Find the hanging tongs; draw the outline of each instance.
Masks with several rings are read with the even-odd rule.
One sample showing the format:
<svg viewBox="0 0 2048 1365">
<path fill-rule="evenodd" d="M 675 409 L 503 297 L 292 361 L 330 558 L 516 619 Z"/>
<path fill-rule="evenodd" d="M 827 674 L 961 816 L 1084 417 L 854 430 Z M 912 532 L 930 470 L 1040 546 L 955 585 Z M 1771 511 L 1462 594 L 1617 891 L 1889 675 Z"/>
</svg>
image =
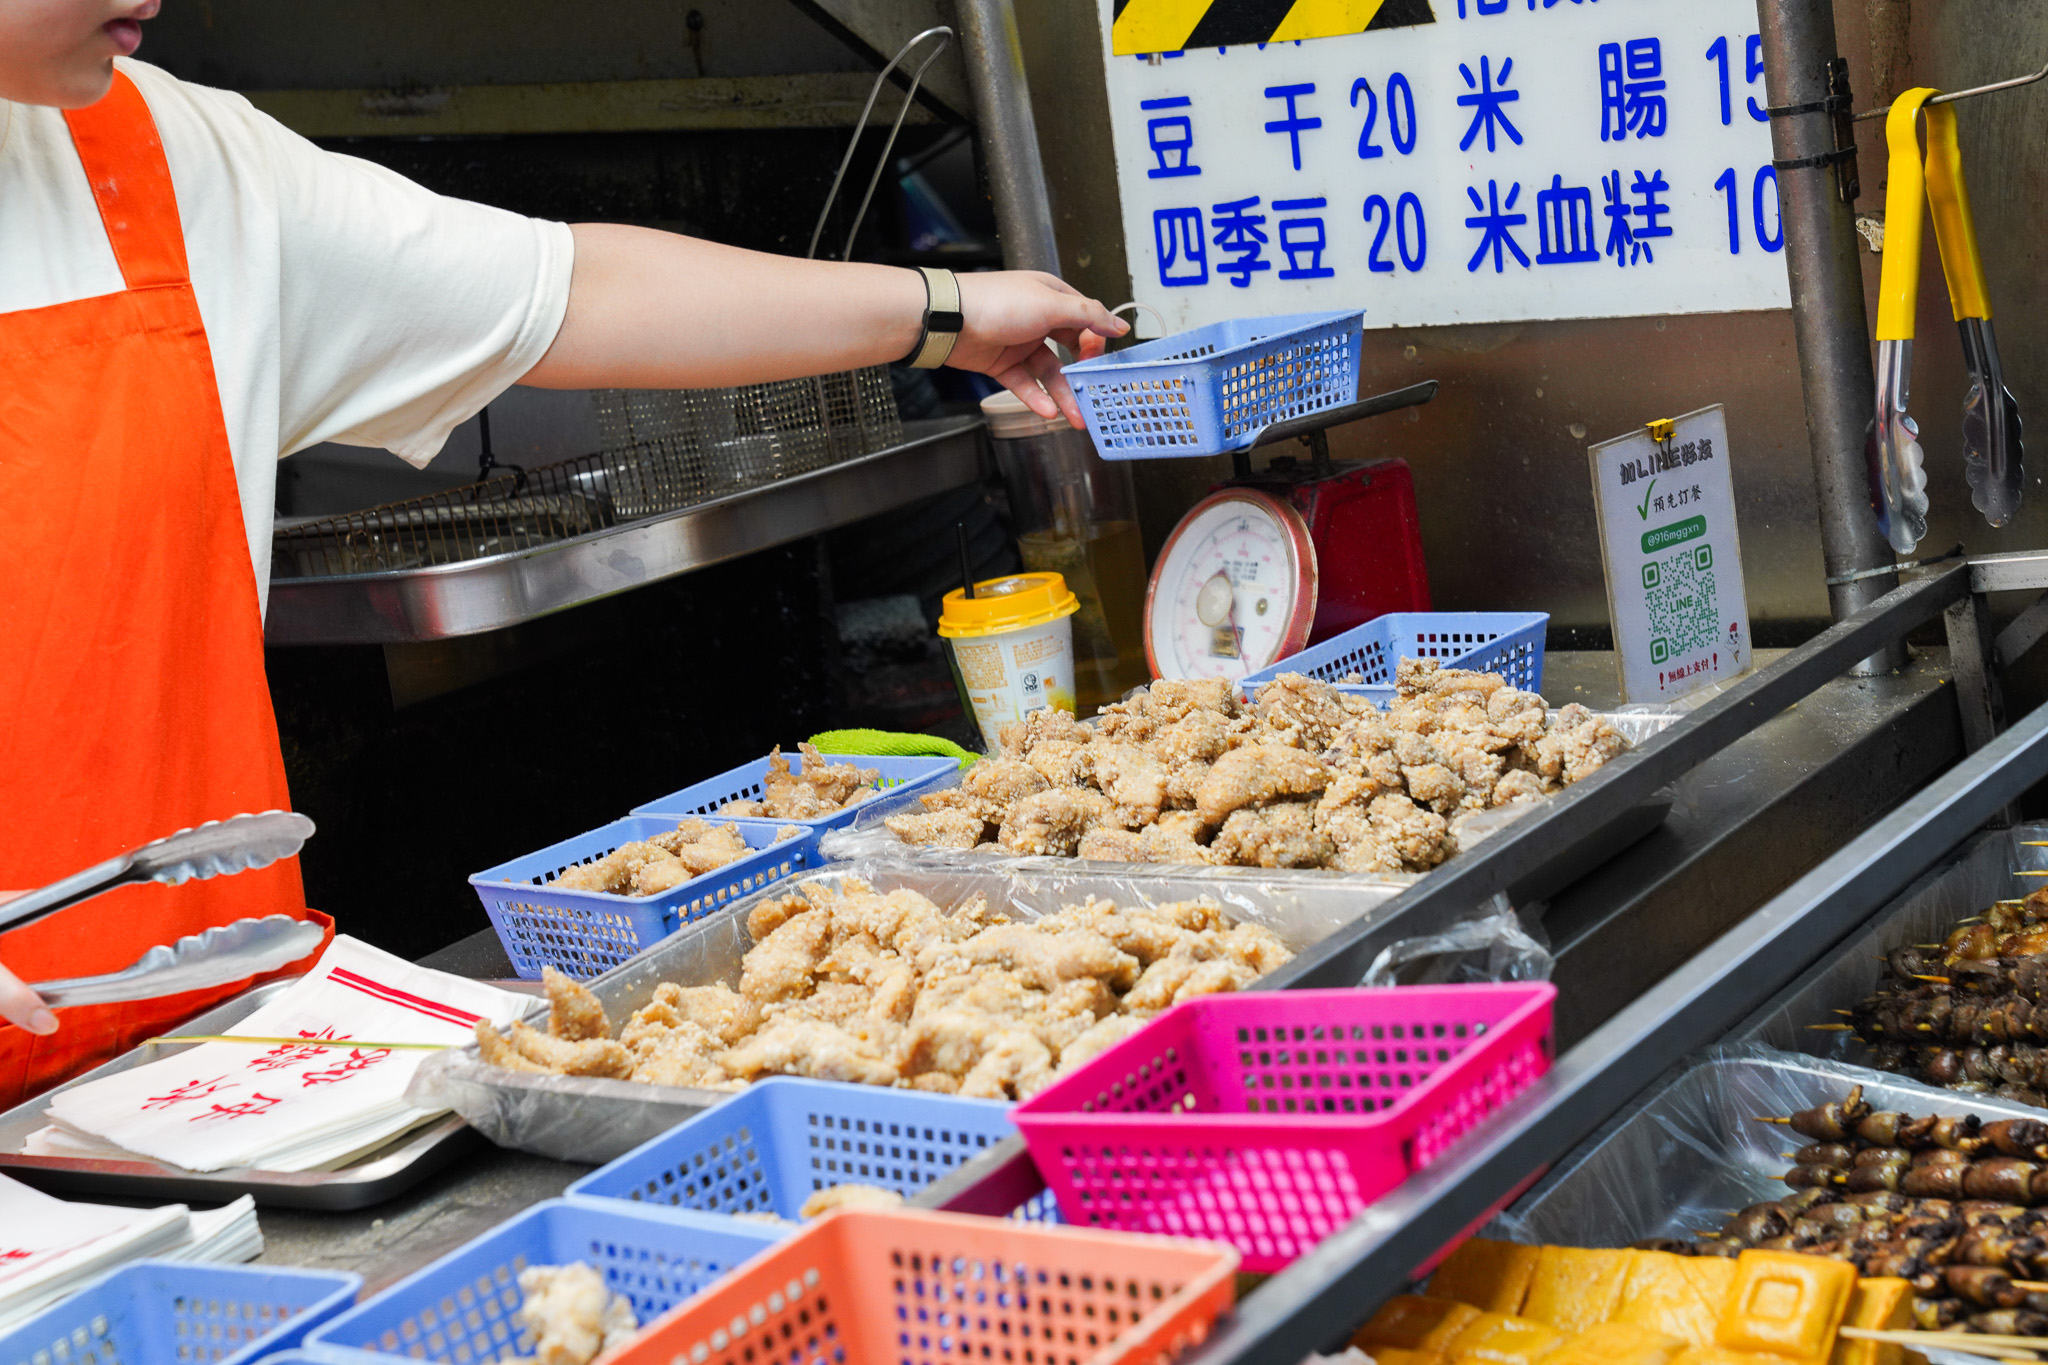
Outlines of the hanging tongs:
<svg viewBox="0 0 2048 1365">
<path fill-rule="evenodd" d="M 2021 425 L 2017 402 L 2005 385 L 1991 321 L 1991 311 L 1958 148 L 1953 105 L 1928 103 L 1924 111 L 1927 131 L 1926 190 L 1951 303 L 1972 383 L 1964 400 L 1962 429 L 1966 477 L 1975 506 L 1993 528 L 2008 525 L 2020 506 L 2023 479 Z"/>
<path fill-rule="evenodd" d="M 259 868 L 296 853 L 315 829 L 312 820 L 291 811 L 241 815 L 183 830 L 0 905 L 0 927 L 19 927 L 122 886 L 150 882 L 171 885 Z M 151 949 L 127 969 L 102 975 L 29 984 L 52 1007 L 146 999 L 227 984 L 282 967 L 311 953 L 326 935 L 322 926 L 278 915 L 240 920 Z"/>
<path fill-rule="evenodd" d="M 1922 106 L 1937 91 L 1923 87 L 1907 91 L 1893 103 L 1886 123 L 1890 175 L 1886 198 L 1886 239 L 1882 259 L 1878 310 L 1875 413 L 1866 442 L 1866 460 L 1872 503 L 1882 532 L 1897 554 L 1909 554 L 1927 531 L 1926 477 L 1916 422 L 1907 413 L 1918 284 L 1925 182 L 1915 120 Z"/>
</svg>

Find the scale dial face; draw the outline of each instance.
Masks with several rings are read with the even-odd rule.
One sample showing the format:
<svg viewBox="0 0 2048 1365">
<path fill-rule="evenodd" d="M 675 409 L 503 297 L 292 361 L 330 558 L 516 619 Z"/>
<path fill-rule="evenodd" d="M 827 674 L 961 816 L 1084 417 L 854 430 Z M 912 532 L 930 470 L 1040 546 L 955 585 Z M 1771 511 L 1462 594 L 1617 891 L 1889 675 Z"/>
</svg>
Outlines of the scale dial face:
<svg viewBox="0 0 2048 1365">
<path fill-rule="evenodd" d="M 1316 556 L 1304 521 L 1288 502 L 1256 489 L 1226 489 L 1208 496 L 1188 513 L 1166 542 L 1152 576 L 1146 602 L 1145 635 L 1148 662 L 1155 677 L 1179 679 L 1207 677 L 1237 678 L 1301 650 L 1307 641 L 1317 602 Z"/>
</svg>

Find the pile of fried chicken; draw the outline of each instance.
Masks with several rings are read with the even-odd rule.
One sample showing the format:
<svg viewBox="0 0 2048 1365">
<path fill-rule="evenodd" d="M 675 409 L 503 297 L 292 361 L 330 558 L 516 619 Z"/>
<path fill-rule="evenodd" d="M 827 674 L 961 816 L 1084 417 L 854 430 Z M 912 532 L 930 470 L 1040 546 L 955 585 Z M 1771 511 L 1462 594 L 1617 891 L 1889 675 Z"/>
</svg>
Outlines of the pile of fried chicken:
<svg viewBox="0 0 2048 1365">
<path fill-rule="evenodd" d="M 681 821 L 675 831 L 645 840 L 629 841 L 605 856 L 562 870 L 551 883 L 554 888 L 629 896 L 656 895 L 755 852 L 744 840 L 738 827 L 730 823 L 714 827 L 703 820 L 692 818 Z M 801 836 L 804 831 L 792 826 L 777 831 L 777 842 Z"/>
<path fill-rule="evenodd" d="M 1383 713 L 1367 699 L 1299 674 L 1284 674 L 1261 687 L 1247 707 L 1228 679 L 1160 680 L 1129 700 L 1106 707 L 1092 728 L 1059 711 L 1039 711 L 1000 732 L 1001 752 L 975 763 L 958 786 L 922 797 L 926 811 L 889 817 L 884 823 L 907 843 L 966 849 L 990 844 L 1020 855 L 1056 855 L 1116 861 L 1334 869 L 1357 873 L 1425 871 L 1454 853 L 1460 822 L 1491 808 L 1539 799 L 1591 773 L 1627 746 L 1612 723 L 1573 703 L 1552 716 L 1542 696 L 1510 687 L 1500 676 L 1403 658 L 1397 666 L 1397 695 Z"/>
<path fill-rule="evenodd" d="M 1031 922 L 1013 922 L 977 898 L 949 914 L 915 890 L 880 893 L 849 877 L 838 891 L 821 880 L 755 906 L 746 923 L 756 945 L 744 955 L 739 987 L 662 985 L 614 1036 L 603 1006 L 587 989 L 550 969 L 543 978 L 551 1009 L 546 1033 L 517 1021 L 503 1034 L 484 1021 L 475 1029 L 483 1061 L 512 1070 L 627 1079 L 661 1085 L 733 1090 L 762 1075 L 783 1074 L 998 1099 L 1025 1098 L 1137 1030 L 1146 1020 L 1180 1000 L 1241 988 L 1294 956 L 1276 934 L 1254 923 L 1232 924 L 1211 900 L 1124 907 L 1093 899 Z"/>
<path fill-rule="evenodd" d="M 798 744 L 803 768 L 793 774 L 789 760 L 776 745 L 772 750 L 760 800 L 733 800 L 718 811 L 726 817 L 808 820 L 830 815 L 874 795 L 879 771 L 846 764 L 832 764 L 808 742 Z"/>
</svg>

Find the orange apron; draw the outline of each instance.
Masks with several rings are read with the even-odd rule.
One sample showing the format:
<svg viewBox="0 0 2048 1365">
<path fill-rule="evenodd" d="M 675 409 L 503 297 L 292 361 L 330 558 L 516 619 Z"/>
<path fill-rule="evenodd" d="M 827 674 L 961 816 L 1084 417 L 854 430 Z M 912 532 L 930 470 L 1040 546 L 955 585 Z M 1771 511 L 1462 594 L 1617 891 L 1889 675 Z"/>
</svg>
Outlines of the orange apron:
<svg viewBox="0 0 2048 1365">
<path fill-rule="evenodd" d="M 290 806 L 264 668 L 259 604 L 211 355 L 189 276 L 176 198 L 156 126 L 138 89 L 119 73 L 102 102 L 65 115 L 126 287 L 114 294 L 0 316 L 0 568 L 0 888 L 29 890 L 178 829 L 241 812 Z M 128 887 L 0 936 L 0 960 L 26 981 L 120 970 L 152 946 L 244 917 L 281 913 L 307 918 L 296 859 L 264 869 L 182 885 Z M 180 996 L 62 1010 L 60 1031 L 46 1039 L 0 1024 L 0 1106 L 10 1105 L 175 1024 L 247 983 Z"/>
</svg>

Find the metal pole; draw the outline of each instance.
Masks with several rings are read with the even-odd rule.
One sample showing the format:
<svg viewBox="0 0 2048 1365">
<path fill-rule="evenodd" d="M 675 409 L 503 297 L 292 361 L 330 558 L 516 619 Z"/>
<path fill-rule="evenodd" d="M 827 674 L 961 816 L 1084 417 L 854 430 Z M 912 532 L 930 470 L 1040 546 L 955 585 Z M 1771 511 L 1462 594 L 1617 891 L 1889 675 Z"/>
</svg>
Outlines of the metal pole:
<svg viewBox="0 0 2048 1365">
<path fill-rule="evenodd" d="M 1012 0 L 956 0 L 957 17 L 961 31 L 963 61 L 985 154 L 999 237 L 1007 267 L 1060 273 L 1060 264 Z"/>
<path fill-rule="evenodd" d="M 1822 546 L 1833 619 L 1842 620 L 1896 587 L 1897 573 L 1849 577 L 1892 564 L 1895 558 L 1871 511 L 1863 447 L 1875 400 L 1875 383 L 1852 203 L 1844 201 L 1831 165 L 1782 170 L 1777 177 L 1794 322 L 1819 509 Z M 1774 108 L 1815 104 L 1830 97 L 1830 66 L 1838 51 L 1831 0 L 1757 0 L 1763 47 L 1767 99 Z M 1781 161 L 1819 156 L 1833 149 L 1835 120 L 1828 111 L 1818 110 L 1772 118 L 1773 157 Z M 1853 670 L 1863 674 L 1889 671 L 1904 664 L 1904 644 L 1897 641 Z"/>
</svg>

